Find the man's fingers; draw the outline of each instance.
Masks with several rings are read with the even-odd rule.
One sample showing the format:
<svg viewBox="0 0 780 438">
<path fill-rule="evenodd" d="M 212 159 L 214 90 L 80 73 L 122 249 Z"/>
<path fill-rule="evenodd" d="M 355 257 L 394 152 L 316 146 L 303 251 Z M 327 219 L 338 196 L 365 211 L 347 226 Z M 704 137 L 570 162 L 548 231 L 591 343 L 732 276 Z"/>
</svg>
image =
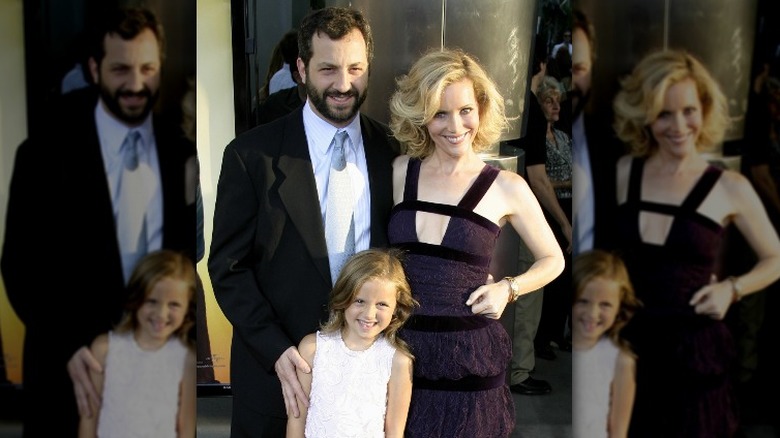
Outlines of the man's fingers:
<svg viewBox="0 0 780 438">
<path fill-rule="evenodd" d="M 91 411 L 90 406 L 84 393 L 80 386 L 74 384 L 74 392 L 76 396 L 77 405 L 80 416 L 91 418 L 93 414 Z"/>
<path fill-rule="evenodd" d="M 102 367 L 95 357 L 87 347 L 81 347 L 72 357 L 67 364 L 67 369 L 74 386 L 74 393 L 80 414 L 89 417 L 93 416 L 92 406 L 99 406 L 101 399 L 91 379 L 90 372 L 102 372 Z"/>
<path fill-rule="evenodd" d="M 296 418 L 300 417 L 300 412 L 297 405 L 294 395 L 290 393 L 290 391 L 287 385 L 283 383 L 282 388 L 287 411 L 288 415 L 291 415 Z"/>
<path fill-rule="evenodd" d="M 293 350 L 289 356 L 291 361 L 295 367 L 305 373 L 310 373 L 311 370 L 308 364 L 302 357 L 297 350 Z M 297 373 L 295 376 L 297 382 Z M 295 372 L 295 369 L 292 371 Z"/>
</svg>

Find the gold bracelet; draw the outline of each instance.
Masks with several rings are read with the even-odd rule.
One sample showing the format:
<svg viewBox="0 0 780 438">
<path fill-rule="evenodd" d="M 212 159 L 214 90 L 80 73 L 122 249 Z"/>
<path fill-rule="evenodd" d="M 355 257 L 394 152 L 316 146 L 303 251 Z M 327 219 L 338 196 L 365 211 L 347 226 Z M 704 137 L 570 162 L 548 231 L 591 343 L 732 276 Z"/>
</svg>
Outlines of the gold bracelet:
<svg viewBox="0 0 780 438">
<path fill-rule="evenodd" d="M 729 280 L 732 286 L 732 295 L 731 304 L 740 301 L 742 294 L 742 289 L 738 282 L 738 278 L 734 276 L 729 276 L 727 279 Z"/>
<path fill-rule="evenodd" d="M 504 280 L 508 281 L 510 289 L 510 293 L 508 297 L 508 303 L 513 303 L 518 299 L 520 295 L 519 290 L 519 286 L 516 281 L 516 277 L 504 277 Z"/>
</svg>

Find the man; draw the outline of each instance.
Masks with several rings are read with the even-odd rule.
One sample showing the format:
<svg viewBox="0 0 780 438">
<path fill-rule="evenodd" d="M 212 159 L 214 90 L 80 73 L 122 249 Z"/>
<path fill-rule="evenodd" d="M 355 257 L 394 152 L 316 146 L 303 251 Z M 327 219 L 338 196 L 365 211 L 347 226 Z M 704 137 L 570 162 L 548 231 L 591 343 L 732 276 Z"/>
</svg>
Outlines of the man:
<svg viewBox="0 0 780 438">
<path fill-rule="evenodd" d="M 572 34 L 570 30 L 565 30 L 563 34 L 563 41 L 555 45 L 554 46 L 551 52 L 551 57 L 556 58 L 559 50 L 565 50 L 569 52 L 569 55 L 572 55 Z"/>
<path fill-rule="evenodd" d="M 175 126 L 167 126 L 151 114 L 159 91 L 164 41 L 161 25 L 149 10 L 129 9 L 115 12 L 101 20 L 89 64 L 94 86 L 67 94 L 53 112 L 49 130 L 34 133 L 18 148 L 9 196 L 7 223 L 1 266 L 10 302 L 25 326 L 23 372 L 24 406 L 24 437 L 50 436 L 53 429 L 59 437 L 76 436 L 78 417 L 74 386 L 80 408 L 88 412 L 87 397 L 99 398 L 87 375 L 87 366 L 101 369 L 86 347 L 97 334 L 109 330 L 120 318 L 126 298 L 125 283 L 136 259 L 149 251 L 164 248 L 184 251 L 194 258 L 195 237 L 195 181 L 186 181 L 187 167 L 194 163 L 195 147 Z M 74 372 L 72 383 L 68 371 Z"/>
<path fill-rule="evenodd" d="M 268 123 L 289 113 L 302 106 L 306 100 L 306 88 L 297 69 L 297 65 L 294 63 L 289 66 L 289 71 L 294 79 L 296 87 L 282 89 L 271 94 L 268 98 L 258 105 L 255 116 L 255 121 L 256 125 L 260 125 Z"/>
<path fill-rule="evenodd" d="M 299 404 L 308 402 L 297 378 L 297 371 L 311 372 L 296 348 L 301 339 L 327 318 L 326 303 L 339 260 L 348 254 L 345 248 L 352 235 L 353 252 L 387 244 L 386 225 L 392 205 L 391 164 L 399 149 L 387 127 L 359 113 L 359 108 L 366 96 L 373 43 L 369 25 L 360 12 L 344 8 L 328 8 L 312 11 L 300 24 L 298 70 L 306 87 L 307 103 L 290 114 L 238 136 L 225 149 L 217 192 L 211 250 L 208 265 L 217 302 L 234 328 L 231 355 L 231 383 L 233 398 L 231 437 L 284 437 L 287 415 L 299 416 Z M 325 207 L 341 198 L 328 191 L 335 186 L 329 178 L 337 174 L 337 168 L 331 169 L 331 158 L 339 150 L 337 138 L 344 141 L 351 194 L 345 199 L 353 208 L 351 232 L 334 244 L 330 220 L 345 207 Z"/>
<path fill-rule="evenodd" d="M 559 204 L 546 171 L 546 143 L 547 121 L 535 93 L 546 74 L 546 50 L 542 41 L 537 39 L 535 45 L 531 79 L 530 83 L 527 127 L 525 135 L 520 143 L 520 147 L 525 151 L 525 171 L 530 187 L 549 217 L 555 217 L 564 233 L 571 235 L 571 228 L 565 214 Z M 552 360 L 555 356 L 548 343 L 547 350 L 536 351 L 535 340 L 541 317 L 544 298 L 542 289 L 523 295 L 516 301 L 515 308 L 513 347 L 513 353 L 510 365 L 511 369 L 510 386 L 511 391 L 523 395 L 539 395 L 551 392 L 551 385 L 547 381 L 533 378 L 530 374 L 535 368 L 535 355 Z M 535 260 L 523 243 L 521 249 L 521 263 L 527 270 Z"/>
<path fill-rule="evenodd" d="M 293 29 L 286 33 L 279 43 L 279 47 L 283 60 L 283 66 L 276 72 L 275 72 L 269 81 L 269 88 L 268 93 L 270 95 L 284 89 L 296 87 L 297 82 L 290 70 L 295 69 L 298 56 L 297 30 Z"/>
<path fill-rule="evenodd" d="M 573 256 L 594 248 L 610 249 L 613 245 L 610 239 L 615 235 L 612 223 L 615 216 L 616 199 L 615 170 L 617 159 L 624 153 L 624 149 L 615 137 L 614 132 L 610 127 L 611 121 L 607 119 L 599 120 L 584 111 L 591 85 L 592 67 L 595 57 L 594 46 L 594 30 L 587 18 L 581 11 L 576 9 L 572 12 L 574 16 L 573 33 L 572 80 L 574 89 L 571 94 L 574 116 L 572 127 L 573 139 L 573 213 L 574 217 Z"/>
</svg>

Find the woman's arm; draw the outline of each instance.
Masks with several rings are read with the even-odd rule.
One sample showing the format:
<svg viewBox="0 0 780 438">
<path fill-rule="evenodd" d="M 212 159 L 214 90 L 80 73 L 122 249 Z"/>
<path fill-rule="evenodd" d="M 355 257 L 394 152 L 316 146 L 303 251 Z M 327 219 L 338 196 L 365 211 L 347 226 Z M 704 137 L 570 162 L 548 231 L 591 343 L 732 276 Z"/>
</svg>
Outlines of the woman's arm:
<svg viewBox="0 0 780 438">
<path fill-rule="evenodd" d="M 548 223 L 536 198 L 523 178 L 516 174 L 508 172 L 502 172 L 502 176 L 506 176 L 504 204 L 508 207 L 507 217 L 509 222 L 520 237 L 525 243 L 535 260 L 534 264 L 525 272 L 515 278 L 520 287 L 520 294 L 531 292 L 541 288 L 560 275 L 564 268 L 565 262 L 561 249 Z M 501 282 L 505 287 L 507 282 Z"/>
<path fill-rule="evenodd" d="M 724 202 L 722 197 L 706 201 L 714 204 L 730 206 L 728 215 L 754 252 L 758 260 L 751 270 L 734 279 L 728 279 L 705 286 L 695 293 L 689 303 L 695 307 L 696 313 L 709 315 L 716 319 L 722 319 L 734 300 L 763 289 L 780 278 L 780 239 L 770 220 L 758 195 L 745 177 L 735 172 L 723 172 L 722 179 L 723 194 L 729 202 Z"/>
<path fill-rule="evenodd" d="M 306 396 L 310 398 L 313 369 L 313 361 L 316 350 L 316 334 L 309 334 L 303 338 L 298 348 L 298 350 L 303 359 L 308 363 L 312 371 L 311 373 L 305 373 L 298 369 L 298 377 Z M 304 438 L 304 433 L 308 409 L 308 405 L 299 405 L 300 411 L 300 416 L 296 418 L 295 416 L 288 413 L 288 418 L 286 434 L 286 438 Z"/>
<path fill-rule="evenodd" d="M 734 223 L 757 256 L 758 262 L 750 271 L 738 278 L 742 296 L 761 290 L 776 281 L 780 276 L 780 240 L 776 231 L 773 226 L 759 197 L 747 179 L 739 174 L 727 172 L 733 178 L 727 178 L 727 189 L 735 203 Z"/>
<path fill-rule="evenodd" d="M 183 376 L 180 386 L 180 393 L 179 408 L 177 418 L 177 438 L 194 438 L 196 434 L 196 355 L 192 348 L 189 348 L 185 359 Z"/>
<path fill-rule="evenodd" d="M 515 277 L 515 282 L 518 286 L 518 295 L 523 295 L 541 288 L 560 275 L 564 268 L 565 263 L 562 251 L 549 226 L 536 197 L 526 182 L 520 175 L 503 170 L 497 179 L 498 190 L 487 194 L 488 202 L 481 202 L 477 212 L 486 217 L 494 217 L 498 214 L 502 222 L 507 219 L 531 252 L 535 260 L 529 269 Z M 481 286 L 471 293 L 465 305 L 471 306 L 473 313 L 496 319 L 500 317 L 508 303 L 508 299 L 512 292 L 508 281 L 503 280 Z"/>
<path fill-rule="evenodd" d="M 611 438 L 624 438 L 627 436 L 634 400 L 636 387 L 635 378 L 635 359 L 628 353 L 621 350 L 617 357 L 615 365 L 615 372 L 610 393 L 610 405 L 608 423 L 608 436 Z"/>
<path fill-rule="evenodd" d="M 393 362 L 391 374 L 388 386 L 388 393 L 387 410 L 385 420 L 385 438 L 399 438 L 403 437 L 411 399 L 412 385 L 412 361 L 410 357 L 404 353 L 397 350 L 393 358 Z"/>
<path fill-rule="evenodd" d="M 97 435 L 97 422 L 100 414 L 101 406 L 91 398 L 89 399 L 91 415 L 80 415 L 78 438 L 95 438 Z M 90 348 L 91 353 L 100 364 L 103 370 L 105 370 L 106 357 L 108 349 L 108 334 L 101 334 L 94 339 Z M 104 381 L 104 373 L 98 373 L 90 370 L 90 377 L 95 388 L 98 394 L 102 396 L 103 385 Z"/>
</svg>

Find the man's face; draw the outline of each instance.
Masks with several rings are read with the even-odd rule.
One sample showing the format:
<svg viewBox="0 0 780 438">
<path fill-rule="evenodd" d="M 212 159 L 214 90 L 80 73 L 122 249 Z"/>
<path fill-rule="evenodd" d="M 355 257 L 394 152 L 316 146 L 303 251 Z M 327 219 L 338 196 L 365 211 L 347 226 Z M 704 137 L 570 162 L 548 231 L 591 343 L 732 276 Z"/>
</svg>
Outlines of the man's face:
<svg viewBox="0 0 780 438">
<path fill-rule="evenodd" d="M 305 84 L 308 98 L 311 102 L 313 109 L 321 118 L 338 127 L 344 127 L 352 121 L 366 97 L 368 81 L 368 64 L 365 40 L 358 29 L 354 29 L 340 40 L 332 40 L 326 35 L 315 34 L 312 39 L 312 56 L 308 66 L 304 66 L 302 59 L 298 59 L 298 69 Z"/>
<path fill-rule="evenodd" d="M 150 113 L 158 96 L 160 78 L 161 58 L 157 39 L 151 29 L 145 29 L 132 40 L 124 40 L 114 33 L 104 37 L 105 56 L 98 66 L 94 59 L 90 59 L 90 68 L 94 81 L 99 87 L 101 99 L 109 112 L 118 119 L 132 126 L 139 125 Z"/>
<path fill-rule="evenodd" d="M 592 62 L 590 41 L 583 30 L 579 28 L 575 28 L 573 32 L 572 74 L 572 80 L 574 88 L 573 99 L 572 103 L 574 108 L 580 108 L 579 102 L 588 94 L 591 83 L 591 74 Z"/>
</svg>

